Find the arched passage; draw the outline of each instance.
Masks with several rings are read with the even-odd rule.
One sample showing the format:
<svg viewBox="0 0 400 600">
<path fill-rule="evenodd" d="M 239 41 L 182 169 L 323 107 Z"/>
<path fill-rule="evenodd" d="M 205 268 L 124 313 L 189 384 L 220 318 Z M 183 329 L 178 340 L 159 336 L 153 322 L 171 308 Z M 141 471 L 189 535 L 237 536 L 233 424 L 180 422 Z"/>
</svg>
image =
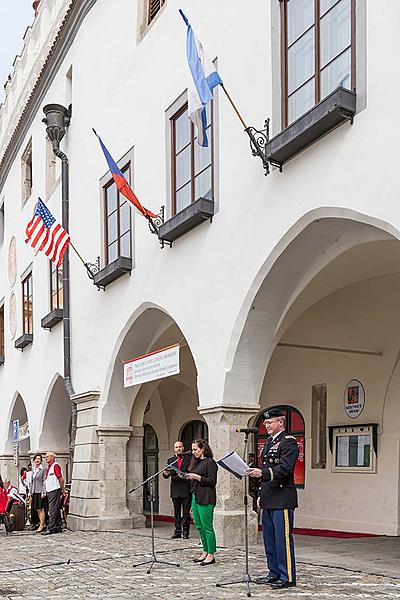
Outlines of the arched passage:
<svg viewBox="0 0 400 600">
<path fill-rule="evenodd" d="M 7 421 L 7 433 L 4 453 L 1 458 L 1 473 L 4 478 L 9 478 L 15 485 L 17 482 L 17 473 L 18 469 L 28 464 L 29 460 L 30 442 L 29 419 L 25 403 L 21 395 L 17 391 L 9 413 L 9 417 Z M 13 421 L 19 420 L 20 429 L 19 452 L 19 466 L 17 467 L 14 463 L 13 430 Z"/>
<path fill-rule="evenodd" d="M 277 259 L 255 292 L 235 350 L 232 354 L 230 371 L 227 375 L 225 394 L 229 395 L 236 384 L 236 396 L 249 389 L 254 401 L 264 408 L 276 405 L 289 405 L 300 411 L 305 418 L 306 462 L 305 490 L 300 490 L 300 507 L 297 512 L 297 526 L 370 533 L 399 534 L 399 468 L 400 428 L 398 402 L 400 383 L 397 370 L 400 346 L 400 325 L 396 315 L 400 299 L 400 244 L 391 233 L 372 225 L 345 219 L 329 218 L 308 224 Z M 354 419 L 345 411 L 344 396 L 346 385 L 353 379 L 359 380 L 366 390 L 366 402 L 362 412 Z M 374 465 L 365 459 L 365 453 L 374 457 Z M 337 436 L 342 436 L 339 457 Z M 373 429 L 377 430 L 377 443 L 374 439 Z"/>
<path fill-rule="evenodd" d="M 154 450 L 144 445 L 144 427 L 152 427 L 158 441 L 158 460 L 160 468 L 173 453 L 173 444 L 178 438 L 182 425 L 189 420 L 202 419 L 198 412 L 197 373 L 194 359 L 185 336 L 173 318 L 161 309 L 153 306 L 148 306 L 143 308 L 127 328 L 113 359 L 113 365 L 109 375 L 109 387 L 101 407 L 101 423 L 109 429 L 123 427 L 127 428 L 127 435 L 120 447 L 120 456 L 126 456 L 124 476 L 126 480 L 124 494 L 124 500 L 135 526 L 143 524 L 143 492 L 128 493 L 143 479 L 144 474 L 143 455 Z M 123 388 L 123 361 L 147 354 L 177 343 L 180 345 L 180 369 L 178 374 L 145 383 L 139 386 Z M 169 496 L 169 482 L 160 477 L 158 489 L 159 493 L 156 504 L 160 514 L 167 515 L 172 514 L 172 507 Z"/>
<path fill-rule="evenodd" d="M 69 449 L 70 445 L 71 423 L 71 405 L 69 397 L 66 391 L 63 379 L 58 373 L 53 379 L 49 388 L 48 396 L 44 406 L 41 422 L 41 428 L 38 447 L 36 450 L 43 453 L 50 450 L 55 452 L 58 460 L 63 468 L 64 475 L 67 482 L 71 479 L 72 466 L 70 460 L 70 453 Z"/>
</svg>

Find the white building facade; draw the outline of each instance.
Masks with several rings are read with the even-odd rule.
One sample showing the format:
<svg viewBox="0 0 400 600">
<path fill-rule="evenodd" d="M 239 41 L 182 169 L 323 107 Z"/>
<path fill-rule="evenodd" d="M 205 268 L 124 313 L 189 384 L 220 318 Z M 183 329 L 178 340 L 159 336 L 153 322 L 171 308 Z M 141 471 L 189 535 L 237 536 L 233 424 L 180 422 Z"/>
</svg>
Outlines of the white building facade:
<svg viewBox="0 0 400 600">
<path fill-rule="evenodd" d="M 256 424 L 260 434 L 251 442 L 255 452 L 263 446 L 262 410 L 279 406 L 287 410 L 289 430 L 297 437 L 302 451 L 296 474 L 300 506 L 296 513 L 296 527 L 399 536 L 400 409 L 400 328 L 396 314 L 400 298 L 400 214 L 398 207 L 396 136 L 396 77 L 386 85 L 400 7 L 393 0 L 384 11 L 374 0 L 267 0 L 216 2 L 129 0 L 42 0 L 6 88 L 6 99 L 0 111 L 0 472 L 14 474 L 11 421 L 29 422 L 29 436 L 21 442 L 21 467 L 35 451 L 55 450 L 72 482 L 70 526 L 79 529 L 109 529 L 142 525 L 149 495 L 129 491 L 165 462 L 178 438 L 208 437 L 217 459 L 232 449 L 240 451 L 243 439 L 234 429 Z M 60 161 L 54 157 L 45 132 L 43 107 L 51 102 L 72 107 L 70 124 L 60 147 L 69 158 L 70 232 L 73 244 L 88 263 L 100 258 L 96 289 L 74 251 L 70 252 L 72 398 L 67 397 L 63 380 L 62 277 L 40 251 L 36 256 L 23 240 L 38 195 L 61 220 Z M 209 150 L 199 150 L 187 117 L 185 28 L 177 9 L 183 8 L 247 123 L 261 130 L 264 119 L 270 116 L 269 175 L 265 177 L 262 161 L 251 154 L 249 139 L 221 88 L 216 88 L 210 113 Z M 180 374 L 126 389 L 123 383 L 123 362 L 175 343 L 181 344 Z M 165 222 L 160 231 L 173 247 L 161 246 L 143 217 L 135 213 L 117 192 L 92 129 L 96 128 L 144 205 L 157 213 L 165 205 Z M 240 539 L 243 519 L 241 484 L 220 471 L 216 517 L 219 541 L 223 545 Z M 160 480 L 156 505 L 160 515 L 171 515 L 168 484 Z M 70 459 L 71 400 L 78 410 L 75 455 Z"/>
</svg>

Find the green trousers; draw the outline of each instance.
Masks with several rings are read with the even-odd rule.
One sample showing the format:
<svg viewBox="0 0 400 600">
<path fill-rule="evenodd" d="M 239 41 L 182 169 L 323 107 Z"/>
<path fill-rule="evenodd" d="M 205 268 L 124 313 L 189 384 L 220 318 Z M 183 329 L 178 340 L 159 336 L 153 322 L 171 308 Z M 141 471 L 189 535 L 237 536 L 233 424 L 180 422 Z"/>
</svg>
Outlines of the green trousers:
<svg viewBox="0 0 400 600">
<path fill-rule="evenodd" d="M 211 554 L 216 553 L 216 538 L 213 523 L 213 515 L 215 506 L 211 504 L 205 505 L 200 505 L 196 503 L 194 496 L 192 497 L 192 510 L 194 522 L 200 536 L 204 552 Z"/>
</svg>

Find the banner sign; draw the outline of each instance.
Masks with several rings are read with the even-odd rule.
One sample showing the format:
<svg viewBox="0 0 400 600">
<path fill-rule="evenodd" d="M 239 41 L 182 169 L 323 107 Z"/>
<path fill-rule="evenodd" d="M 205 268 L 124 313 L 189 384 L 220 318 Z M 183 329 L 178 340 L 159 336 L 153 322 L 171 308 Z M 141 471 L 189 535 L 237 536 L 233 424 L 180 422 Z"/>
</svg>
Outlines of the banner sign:
<svg viewBox="0 0 400 600">
<path fill-rule="evenodd" d="M 179 355 L 180 344 L 175 344 L 166 348 L 124 362 L 124 386 L 125 388 L 137 385 L 178 374 L 180 372 Z"/>
</svg>

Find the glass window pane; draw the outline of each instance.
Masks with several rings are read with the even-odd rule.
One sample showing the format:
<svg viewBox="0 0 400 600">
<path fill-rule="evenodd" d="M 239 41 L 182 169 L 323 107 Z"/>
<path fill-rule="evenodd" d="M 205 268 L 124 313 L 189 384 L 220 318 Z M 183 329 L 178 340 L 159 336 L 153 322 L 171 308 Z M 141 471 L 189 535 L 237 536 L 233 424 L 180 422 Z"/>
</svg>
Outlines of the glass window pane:
<svg viewBox="0 0 400 600">
<path fill-rule="evenodd" d="M 175 147 L 175 153 L 177 153 L 185 146 L 190 142 L 190 122 L 188 116 L 188 112 L 187 110 L 183 113 L 174 121 L 175 125 L 175 140 L 176 138 Z"/>
<path fill-rule="evenodd" d="M 115 242 L 109 246 L 108 249 L 108 264 L 109 264 L 115 260 L 117 259 L 118 255 L 117 242 Z"/>
<path fill-rule="evenodd" d="M 351 11 L 350 0 L 341 0 L 338 5 L 320 19 L 321 42 L 320 53 L 321 67 L 325 66 L 326 64 L 351 44 Z"/>
<path fill-rule="evenodd" d="M 131 255 L 131 235 L 129 230 L 125 235 L 121 236 L 120 241 L 120 256 L 129 257 L 130 259 Z"/>
<path fill-rule="evenodd" d="M 313 28 L 293 45 L 288 50 L 288 92 L 289 94 L 314 75 L 315 67 L 314 44 L 314 28 Z"/>
<path fill-rule="evenodd" d="M 107 221 L 108 225 L 108 244 L 112 243 L 113 242 L 117 239 L 117 211 L 115 211 L 109 216 Z"/>
<path fill-rule="evenodd" d="M 290 0 L 287 4 L 288 43 L 288 46 L 314 23 L 314 0 Z"/>
<path fill-rule="evenodd" d="M 306 84 L 289 97 L 288 102 L 288 122 L 291 123 L 303 114 L 312 107 L 315 103 L 315 88 L 314 90 L 315 83 L 314 78 Z"/>
<path fill-rule="evenodd" d="M 114 211 L 117 207 L 117 188 L 115 184 L 115 182 L 108 187 L 106 189 L 106 195 L 107 215 L 108 215 Z"/>
<path fill-rule="evenodd" d="M 199 146 L 196 141 L 195 147 L 195 176 L 207 166 L 211 164 L 211 128 L 207 128 L 207 134 L 209 141 L 209 146 L 205 147 Z"/>
<path fill-rule="evenodd" d="M 177 213 L 187 206 L 191 204 L 191 184 L 189 181 L 189 183 L 176 193 L 176 213 Z"/>
<path fill-rule="evenodd" d="M 122 172 L 126 179 L 129 184 L 130 184 L 130 163 L 122 169 Z"/>
<path fill-rule="evenodd" d="M 130 205 L 131 204 L 126 201 L 120 206 L 120 234 L 121 236 L 130 230 L 131 220 L 131 209 Z"/>
<path fill-rule="evenodd" d="M 190 152 L 191 146 L 189 145 L 176 156 L 176 170 L 175 189 L 179 189 L 181 187 L 189 181 L 191 176 L 191 165 Z"/>
<path fill-rule="evenodd" d="M 335 4 L 338 0 L 320 0 L 320 14 L 321 16 Z"/>
<path fill-rule="evenodd" d="M 324 69 L 321 72 L 321 99 L 326 96 L 340 85 L 351 90 L 351 47 L 346 52 L 341 55 Z"/>
<path fill-rule="evenodd" d="M 62 287 L 59 291 L 58 296 L 58 308 L 62 309 L 63 307 L 63 292 Z"/>
<path fill-rule="evenodd" d="M 212 200 L 212 184 L 211 171 L 211 167 L 209 167 L 199 175 L 195 179 L 195 200 L 202 197 L 207 199 Z"/>
</svg>

